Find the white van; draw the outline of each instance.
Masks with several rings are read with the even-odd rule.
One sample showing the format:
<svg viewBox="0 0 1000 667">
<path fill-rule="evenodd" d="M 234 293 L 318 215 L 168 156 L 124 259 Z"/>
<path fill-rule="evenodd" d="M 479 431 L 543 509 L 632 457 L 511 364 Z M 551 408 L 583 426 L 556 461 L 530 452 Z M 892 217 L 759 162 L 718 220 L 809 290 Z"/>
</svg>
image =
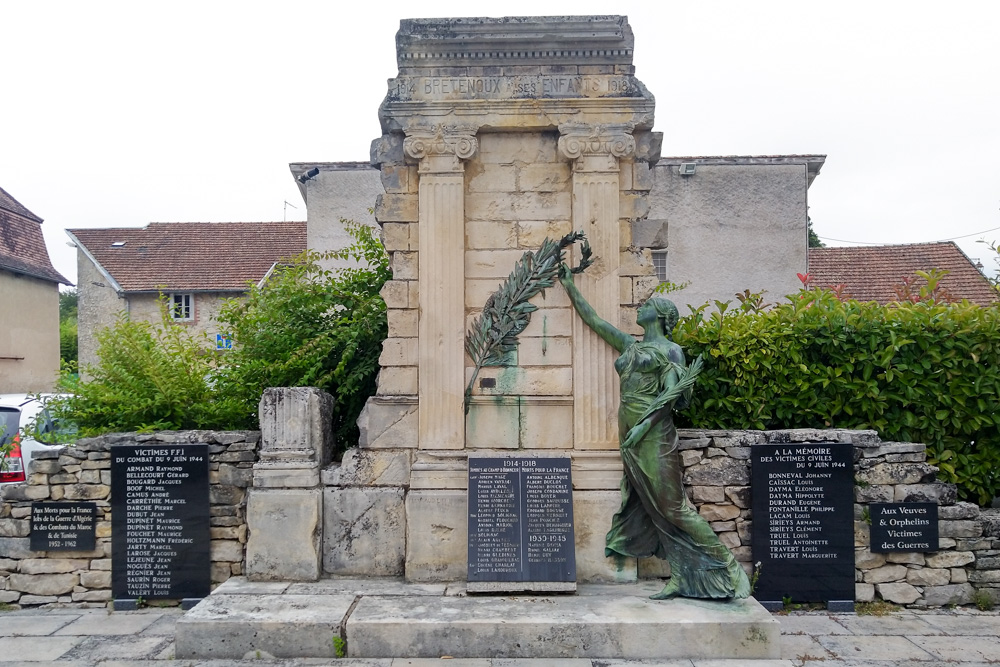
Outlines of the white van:
<svg viewBox="0 0 1000 667">
<path fill-rule="evenodd" d="M 53 395 L 4 394 L 0 396 L 0 445 L 14 444 L 7 456 L 0 455 L 0 485 L 26 481 L 27 464 L 37 451 L 48 449 L 57 449 L 63 445 L 55 444 L 66 431 L 56 421 L 45 406 L 45 400 Z"/>
</svg>

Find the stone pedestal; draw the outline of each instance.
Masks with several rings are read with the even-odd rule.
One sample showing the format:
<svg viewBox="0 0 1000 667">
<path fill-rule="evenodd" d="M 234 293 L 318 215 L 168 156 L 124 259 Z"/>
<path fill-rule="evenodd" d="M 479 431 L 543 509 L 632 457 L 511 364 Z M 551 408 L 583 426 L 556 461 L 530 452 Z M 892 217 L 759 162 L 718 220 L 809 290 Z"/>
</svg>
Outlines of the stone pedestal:
<svg viewBox="0 0 1000 667">
<path fill-rule="evenodd" d="M 248 537 L 246 551 L 246 575 L 253 581 L 314 581 L 320 577 L 322 570 L 323 493 L 320 487 L 320 469 L 330 461 L 332 432 L 331 427 L 333 397 L 317 388 L 267 388 L 260 402 L 261 444 L 258 463 L 253 467 L 253 485 L 248 494 L 247 515 Z"/>
</svg>

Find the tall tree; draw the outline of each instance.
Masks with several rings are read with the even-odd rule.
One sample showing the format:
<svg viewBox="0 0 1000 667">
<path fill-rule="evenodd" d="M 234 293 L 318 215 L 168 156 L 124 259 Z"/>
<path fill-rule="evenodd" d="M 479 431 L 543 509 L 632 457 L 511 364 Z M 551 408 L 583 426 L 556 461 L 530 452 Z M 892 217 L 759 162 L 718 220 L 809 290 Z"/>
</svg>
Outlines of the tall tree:
<svg viewBox="0 0 1000 667">
<path fill-rule="evenodd" d="M 807 216 L 808 238 L 808 248 L 820 248 L 825 247 L 825 245 L 814 231 L 811 219 L 812 218 Z"/>
</svg>

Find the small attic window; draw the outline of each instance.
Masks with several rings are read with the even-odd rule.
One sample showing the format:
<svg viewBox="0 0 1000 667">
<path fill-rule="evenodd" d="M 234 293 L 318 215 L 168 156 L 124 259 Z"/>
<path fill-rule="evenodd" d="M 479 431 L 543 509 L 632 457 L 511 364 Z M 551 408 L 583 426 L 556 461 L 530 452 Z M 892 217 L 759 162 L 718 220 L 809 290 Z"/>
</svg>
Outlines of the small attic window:
<svg viewBox="0 0 1000 667">
<path fill-rule="evenodd" d="M 124 247 L 127 243 L 124 241 L 116 241 L 111 244 L 111 247 L 116 248 Z"/>
</svg>

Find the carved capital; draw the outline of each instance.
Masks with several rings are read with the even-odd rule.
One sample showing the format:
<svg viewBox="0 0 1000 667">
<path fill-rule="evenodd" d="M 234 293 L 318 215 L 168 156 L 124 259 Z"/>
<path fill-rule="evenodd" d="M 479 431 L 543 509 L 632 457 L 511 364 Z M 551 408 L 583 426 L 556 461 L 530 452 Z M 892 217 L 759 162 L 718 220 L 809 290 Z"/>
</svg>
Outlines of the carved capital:
<svg viewBox="0 0 1000 667">
<path fill-rule="evenodd" d="M 411 159 L 421 161 L 425 158 L 446 157 L 452 157 L 458 160 L 467 160 L 474 156 L 478 148 L 478 141 L 475 135 L 475 128 L 469 127 L 440 124 L 433 128 L 420 128 L 407 131 L 403 146 L 404 154 Z"/>
<path fill-rule="evenodd" d="M 631 124 L 599 124 L 567 123 L 559 126 L 560 136 L 558 146 L 560 154 L 564 159 L 575 161 L 581 158 L 624 158 L 634 155 L 636 148 L 635 140 L 631 133 L 635 127 Z"/>
</svg>

